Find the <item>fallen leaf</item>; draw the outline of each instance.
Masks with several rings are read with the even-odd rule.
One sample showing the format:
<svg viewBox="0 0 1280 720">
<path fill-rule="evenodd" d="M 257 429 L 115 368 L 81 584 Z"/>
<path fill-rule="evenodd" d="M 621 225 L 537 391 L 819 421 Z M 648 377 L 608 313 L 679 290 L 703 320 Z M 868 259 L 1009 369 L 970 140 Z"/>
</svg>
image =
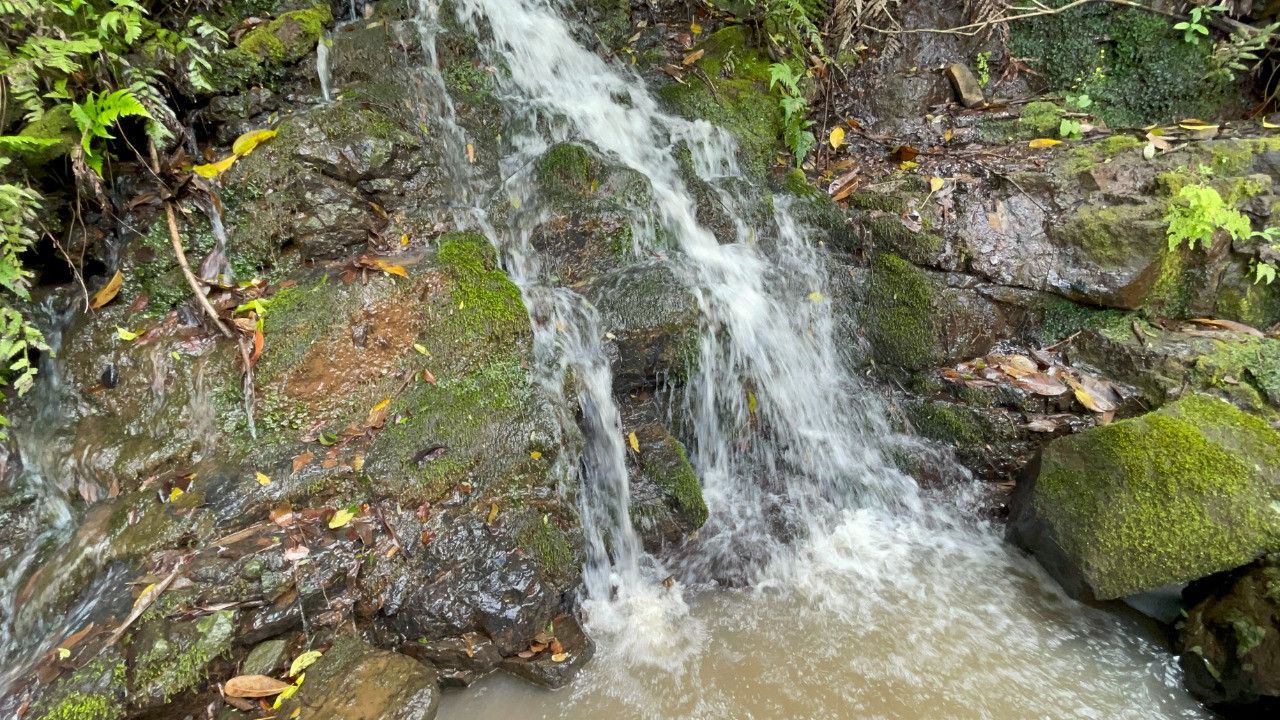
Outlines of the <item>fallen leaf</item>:
<svg viewBox="0 0 1280 720">
<path fill-rule="evenodd" d="M 249 361 L 251 365 L 255 364 L 261 356 L 265 342 L 265 337 L 261 327 L 255 322 L 254 332 L 253 349 Z"/>
<path fill-rule="evenodd" d="M 400 240 L 401 247 L 407 247 L 410 243 L 410 234 L 403 234 Z"/>
<path fill-rule="evenodd" d="M 348 525 L 354 517 L 354 513 L 348 509 L 343 508 L 336 511 L 328 524 L 329 529 L 337 530 Z"/>
<path fill-rule="evenodd" d="M 1069 388 L 1056 378 L 1038 372 L 1029 374 L 1016 378 L 1015 384 L 1038 395 L 1050 397 L 1060 396 L 1068 392 Z"/>
<path fill-rule="evenodd" d="M 299 544 L 285 550 L 283 554 L 283 559 L 290 562 L 295 562 L 307 557 L 310 553 L 309 548 L 305 545 Z"/>
<path fill-rule="evenodd" d="M 282 703 L 298 691 L 298 685 L 294 684 L 282 689 L 272 705 L 272 709 L 278 709 Z M 300 676 L 299 681 L 303 680 Z"/>
<path fill-rule="evenodd" d="M 754 392 L 748 391 L 747 396 L 747 401 L 749 413 L 754 414 L 756 413 L 758 405 L 758 399 Z"/>
<path fill-rule="evenodd" d="M 952 128 L 947 128 L 943 134 L 943 143 L 949 143 L 952 139 L 954 135 L 954 132 Z"/>
<path fill-rule="evenodd" d="M 202 177 L 209 179 L 213 179 L 225 172 L 236 162 L 238 156 L 234 154 L 215 163 L 193 166 L 192 171 Z"/>
<path fill-rule="evenodd" d="M 705 54 L 705 49 L 700 49 L 685 56 L 682 61 L 682 65 L 687 66 L 691 65 L 701 59 Z"/>
<path fill-rule="evenodd" d="M 690 26 L 690 33 L 694 35 L 698 35 L 702 33 L 702 27 L 696 22 L 691 22 Z"/>
<path fill-rule="evenodd" d="M 542 453 L 538 451 L 530 451 L 530 457 L 535 460 L 541 459 Z"/>
<path fill-rule="evenodd" d="M 255 477 L 257 481 L 261 486 L 265 487 L 271 485 L 271 478 L 267 475 L 259 471 L 255 473 Z"/>
<path fill-rule="evenodd" d="M 919 154 L 919 150 L 913 146 L 907 145 L 898 145 L 891 151 L 890 156 L 894 162 L 905 163 L 914 161 Z"/>
<path fill-rule="evenodd" d="M 294 659 L 290 667 L 288 674 L 289 678 L 295 676 L 316 662 L 323 654 L 318 651 L 309 651 L 301 654 Z"/>
<path fill-rule="evenodd" d="M 122 286 L 123 278 L 123 273 L 117 270 L 108 283 L 97 292 L 93 297 L 90 305 L 92 309 L 97 310 L 103 307 L 112 301 L 118 294 Z"/>
<path fill-rule="evenodd" d="M 468 143 L 466 147 L 466 152 L 468 160 L 471 165 L 475 163 L 476 152 L 474 146 L 474 144 Z"/>
<path fill-rule="evenodd" d="M 126 342 L 130 342 L 136 340 L 140 336 L 139 333 L 131 331 L 125 328 L 117 326 L 117 335 L 119 339 Z"/>
<path fill-rule="evenodd" d="M 351 463 L 352 470 L 358 473 L 362 472 L 365 462 L 365 456 L 362 454 L 357 454 L 351 459 Z"/>
<path fill-rule="evenodd" d="M 846 135 L 845 130 L 841 127 L 837 127 L 830 131 L 829 140 L 830 144 L 833 149 L 839 149 L 844 144 Z"/>
<path fill-rule="evenodd" d="M 133 605 L 135 609 L 149 603 L 153 600 L 152 595 L 155 594 L 157 587 L 157 583 L 151 583 L 145 587 L 136 599 Z"/>
<path fill-rule="evenodd" d="M 492 503 L 485 523 L 491 526 L 499 515 L 499 507 L 496 502 Z"/>
<path fill-rule="evenodd" d="M 293 458 L 292 465 L 292 471 L 295 473 L 308 465 L 315 459 L 314 453 L 307 451 Z"/>
<path fill-rule="evenodd" d="M 1015 378 L 1038 372 L 1039 368 L 1037 363 L 1030 358 L 1020 355 L 998 355 L 990 357 L 990 361 L 1007 374 Z"/>
<path fill-rule="evenodd" d="M 807 296 L 808 300 L 814 303 L 819 303 L 823 301 L 824 297 L 821 293 L 817 291 L 813 291 Z"/>
<path fill-rule="evenodd" d="M 550 641 L 549 646 L 549 650 L 554 654 L 561 654 L 565 652 L 564 648 L 558 638 L 553 637 Z"/>
<path fill-rule="evenodd" d="M 1264 333 L 1254 327 L 1238 322 L 1224 319 L 1202 318 L 1194 318 L 1191 322 L 1220 328 L 1249 335 L 1260 338 L 1265 337 Z"/>
<path fill-rule="evenodd" d="M 428 369 L 423 369 L 422 373 L 422 377 L 424 381 L 433 386 L 437 384 L 436 378 L 434 376 Z"/>
<path fill-rule="evenodd" d="M 1057 139 L 1047 138 L 1032 139 L 1028 144 L 1029 149 L 1041 149 L 1053 147 L 1062 144 L 1063 141 Z"/>
<path fill-rule="evenodd" d="M 227 696 L 239 698 L 261 698 L 274 696 L 279 694 L 287 688 L 295 686 L 270 677 L 262 675 L 246 675 L 232 678 L 225 683 L 223 691 Z"/>
<path fill-rule="evenodd" d="M 67 648 L 59 647 L 57 650 L 57 655 L 60 660 L 65 660 L 71 657 L 71 651 Z"/>
<path fill-rule="evenodd" d="M 627 438 L 629 445 L 633 452 L 638 454 L 640 451 L 640 445 L 636 433 L 633 431 L 628 434 Z"/>
<path fill-rule="evenodd" d="M 261 129 L 244 133 L 233 142 L 232 151 L 235 155 L 244 156 L 249 154 L 259 145 L 277 136 L 278 132 L 270 129 Z"/>
<path fill-rule="evenodd" d="M 376 258 L 373 262 L 376 267 L 389 275 L 393 275 L 401 277 L 408 278 L 408 274 L 403 266 L 387 262 Z"/>
<path fill-rule="evenodd" d="M 422 345 L 414 342 L 413 346 L 414 350 L 418 353 L 425 356 L 429 355 L 428 350 Z"/>
<path fill-rule="evenodd" d="M 176 500 L 184 494 L 184 490 L 182 488 L 174 486 L 171 490 L 168 499 L 170 503 L 174 502 Z"/>
<path fill-rule="evenodd" d="M 1083 377 L 1080 381 L 1067 375 L 1064 380 L 1071 388 L 1077 400 L 1085 407 L 1091 411 L 1099 413 L 1113 412 L 1116 408 L 1116 404 L 1103 394 L 1098 387 L 1086 387 Z"/>
<path fill-rule="evenodd" d="M 943 178 L 934 176 L 929 178 L 930 191 L 935 193 L 943 189 L 945 182 Z"/>
<path fill-rule="evenodd" d="M 384 426 L 386 422 L 389 410 L 390 398 L 385 398 L 374 406 L 370 411 L 366 420 L 366 427 L 378 429 Z"/>
<path fill-rule="evenodd" d="M 563 653 L 553 654 L 551 658 L 553 662 L 560 663 L 565 661 L 568 657 L 568 653 L 561 652 Z"/>
<path fill-rule="evenodd" d="M 1280 124 L 1273 123 L 1268 121 L 1264 119 L 1261 124 L 1264 129 L 1280 129 Z"/>
</svg>

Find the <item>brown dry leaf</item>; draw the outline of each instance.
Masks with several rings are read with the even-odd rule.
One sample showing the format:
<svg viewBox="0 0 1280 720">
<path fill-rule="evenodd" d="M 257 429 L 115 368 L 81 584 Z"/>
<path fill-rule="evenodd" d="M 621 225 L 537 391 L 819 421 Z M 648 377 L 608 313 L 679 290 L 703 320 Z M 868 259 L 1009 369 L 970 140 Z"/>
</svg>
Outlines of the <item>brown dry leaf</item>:
<svg viewBox="0 0 1280 720">
<path fill-rule="evenodd" d="M 549 647 L 550 651 L 554 654 L 560 654 L 565 652 L 563 647 L 561 643 L 558 639 L 553 637 L 549 643 Z"/>
<path fill-rule="evenodd" d="M 223 691 L 227 696 L 239 698 L 262 698 L 275 696 L 292 685 L 270 677 L 262 675 L 247 675 L 231 678 L 224 686 Z"/>
<path fill-rule="evenodd" d="M 1038 372 L 1025 375 L 1016 379 L 1015 384 L 1038 395 L 1052 397 L 1060 396 L 1068 392 L 1069 388 L 1056 378 Z"/>
<path fill-rule="evenodd" d="M 1019 355 L 990 356 L 989 360 L 1010 376 L 1017 378 L 1038 372 L 1039 368 L 1037 363 L 1029 357 Z"/>
<path fill-rule="evenodd" d="M 1060 425 L 1052 419 L 1046 418 L 1040 418 L 1027 423 L 1024 427 L 1031 432 L 1044 433 L 1051 433 L 1057 431 Z"/>
<path fill-rule="evenodd" d="M 309 556 L 310 552 L 306 545 L 299 544 L 285 550 L 283 554 L 283 559 L 290 562 L 295 562 Z"/>
<path fill-rule="evenodd" d="M 499 515 L 499 507 L 496 502 L 492 503 L 487 517 L 486 524 L 492 525 Z"/>
<path fill-rule="evenodd" d="M 423 381 L 433 386 L 435 386 L 437 383 L 436 379 L 429 369 L 423 369 L 422 373 L 422 377 Z"/>
<path fill-rule="evenodd" d="M 123 280 L 123 274 L 118 269 L 108 283 L 93 296 L 90 307 L 94 310 L 100 309 L 112 301 L 118 294 L 122 286 Z"/>
<path fill-rule="evenodd" d="M 286 501 L 273 508 L 269 513 L 269 518 L 272 522 L 281 527 L 290 527 L 295 523 L 296 517 L 293 511 L 290 503 Z"/>
<path fill-rule="evenodd" d="M 292 471 L 296 473 L 311 463 L 315 458 L 314 453 L 307 451 L 293 458 L 292 465 Z"/>
<path fill-rule="evenodd" d="M 705 55 L 705 49 L 700 49 L 685 56 L 682 61 L 682 65 L 687 67 L 695 63 Z"/>
<path fill-rule="evenodd" d="M 1260 338 L 1265 337 L 1264 333 L 1254 327 L 1238 322 L 1224 319 L 1202 318 L 1194 318 L 1191 322 L 1220 328 L 1237 332 L 1243 333 Z"/>
<path fill-rule="evenodd" d="M 537 654 L 531 651 L 527 650 L 521 652 L 516 655 L 523 659 L 531 659 Z"/>
<path fill-rule="evenodd" d="M 907 145 L 899 145 L 894 148 L 889 155 L 894 162 L 903 163 L 912 162 L 919 156 L 919 150 L 913 146 Z"/>
<path fill-rule="evenodd" d="M 261 356 L 264 347 L 265 339 L 262 329 L 255 325 L 254 331 L 253 350 L 250 356 L 250 365 L 255 364 Z"/>
<path fill-rule="evenodd" d="M 255 319 L 251 317 L 239 317 L 233 318 L 232 322 L 238 330 L 247 334 L 254 333 L 257 325 Z"/>
<path fill-rule="evenodd" d="M 539 653 L 546 649 L 547 645 L 546 643 L 541 643 L 535 642 L 530 645 L 529 651 L 535 653 Z"/>
<path fill-rule="evenodd" d="M 366 420 L 366 427 L 376 429 L 380 429 L 385 425 L 389 411 L 390 398 L 384 398 L 371 409 Z"/>
</svg>

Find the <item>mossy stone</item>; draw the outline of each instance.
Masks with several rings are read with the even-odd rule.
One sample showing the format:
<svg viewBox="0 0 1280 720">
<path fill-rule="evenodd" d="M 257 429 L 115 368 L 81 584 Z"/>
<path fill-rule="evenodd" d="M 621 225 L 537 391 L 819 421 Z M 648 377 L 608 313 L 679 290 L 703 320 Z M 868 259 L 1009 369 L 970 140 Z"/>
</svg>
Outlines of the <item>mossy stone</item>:
<svg viewBox="0 0 1280 720">
<path fill-rule="evenodd" d="M 1193 395 L 1146 415 L 1054 441 L 1046 447 L 1030 503 L 1036 517 L 1046 524 L 1062 553 L 1097 599 L 1111 599 L 1183 582 L 1243 565 L 1264 553 L 1280 550 L 1280 434 L 1260 419 L 1216 398 Z"/>
<path fill-rule="evenodd" d="M 874 356 L 878 363 L 898 370 L 916 371 L 935 365 L 941 354 L 936 344 L 933 320 L 933 286 L 922 271 L 897 255 L 882 252 L 873 259 L 864 319 Z"/>
</svg>

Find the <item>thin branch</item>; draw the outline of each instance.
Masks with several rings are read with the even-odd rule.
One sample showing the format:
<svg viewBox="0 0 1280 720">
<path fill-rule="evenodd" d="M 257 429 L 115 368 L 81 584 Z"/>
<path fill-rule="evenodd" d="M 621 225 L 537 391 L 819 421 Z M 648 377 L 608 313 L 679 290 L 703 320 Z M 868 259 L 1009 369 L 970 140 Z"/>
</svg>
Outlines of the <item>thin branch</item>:
<svg viewBox="0 0 1280 720">
<path fill-rule="evenodd" d="M 947 34 L 972 37 L 995 25 L 1010 23 L 1014 21 L 1060 14 L 1084 5 L 1102 3 L 1140 10 L 1176 19 L 1183 19 L 1179 14 L 1162 10 L 1134 0 L 1076 0 L 1060 7 L 1052 8 L 1033 0 L 1034 7 L 1022 7 L 1014 8 L 1014 14 L 946 29 L 934 28 L 884 29 L 871 26 L 867 28 L 879 33 L 891 35 L 908 34 Z M 1210 24 L 1226 32 L 1246 31 L 1254 29 L 1244 23 L 1226 18 L 1210 18 Z"/>
<path fill-rule="evenodd" d="M 225 325 L 218 316 L 217 312 L 210 302 L 200 282 L 192 271 L 184 251 L 176 220 L 174 206 L 171 201 L 165 201 L 165 207 L 169 232 L 173 249 L 183 275 L 196 298 L 206 314 L 222 334 L 228 338 L 234 338 L 233 334 Z"/>
</svg>

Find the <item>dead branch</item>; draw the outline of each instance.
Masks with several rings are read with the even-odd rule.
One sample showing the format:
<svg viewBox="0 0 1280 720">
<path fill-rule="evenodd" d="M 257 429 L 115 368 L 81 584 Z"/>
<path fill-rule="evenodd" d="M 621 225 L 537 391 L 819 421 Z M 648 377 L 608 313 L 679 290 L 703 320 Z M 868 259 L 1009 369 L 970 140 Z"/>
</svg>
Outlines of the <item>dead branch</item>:
<svg viewBox="0 0 1280 720">
<path fill-rule="evenodd" d="M 1077 0 L 1056 8 L 1032 0 L 1033 5 L 1013 8 L 1014 13 L 952 28 L 927 28 L 885 29 L 868 26 L 869 30 L 888 35 L 915 34 L 947 34 L 968 37 L 975 36 L 999 24 L 1007 24 L 1015 21 L 1060 14 L 1085 5 L 1102 3 L 1135 9 L 1176 19 L 1184 19 L 1182 15 L 1158 9 L 1134 0 Z M 1211 25 L 1225 32 L 1249 32 L 1257 30 L 1244 23 L 1228 18 L 1215 17 L 1207 19 Z"/>
</svg>

